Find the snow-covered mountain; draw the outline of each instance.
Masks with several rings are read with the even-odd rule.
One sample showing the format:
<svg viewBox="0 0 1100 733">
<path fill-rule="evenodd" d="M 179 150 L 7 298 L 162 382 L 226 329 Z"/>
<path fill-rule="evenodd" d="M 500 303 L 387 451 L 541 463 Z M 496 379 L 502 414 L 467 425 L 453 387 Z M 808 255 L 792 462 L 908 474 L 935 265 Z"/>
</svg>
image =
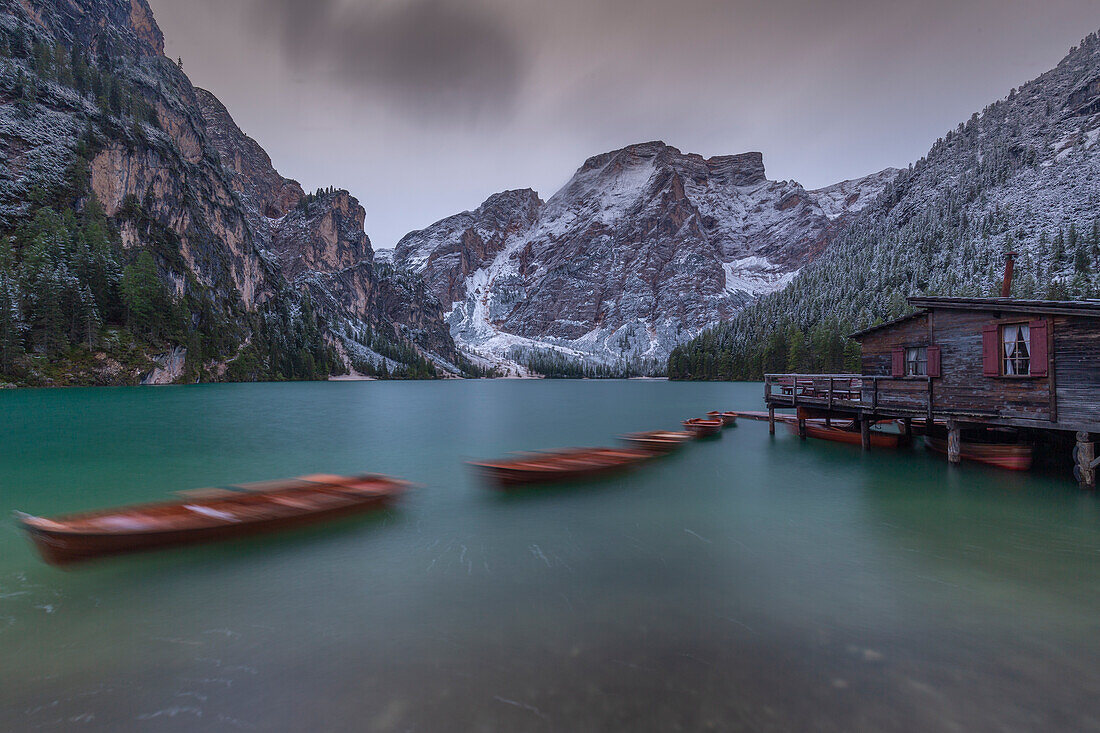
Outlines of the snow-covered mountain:
<svg viewBox="0 0 1100 733">
<path fill-rule="evenodd" d="M 906 313 L 908 295 L 993 295 L 999 293 L 1006 251 L 1018 251 L 1013 293 L 1018 297 L 1093 298 L 1100 296 L 1100 33 L 1091 33 L 1053 69 L 1029 81 L 950 130 L 932 146 L 926 156 L 907 168 L 834 239 L 827 251 L 780 292 L 764 298 L 674 355 L 669 370 L 673 375 L 756 377 L 762 370 L 813 369 L 788 354 L 812 355 L 810 334 L 823 328 L 837 336 Z"/>
<path fill-rule="evenodd" d="M 779 289 L 824 249 L 835 230 L 876 196 L 898 171 L 891 169 L 814 191 L 795 182 L 767 180 L 760 152 L 704 159 L 656 141 L 595 156 L 584 163 L 570 181 L 544 204 L 532 190 L 509 191 L 492 196 L 477 209 L 452 216 L 401 239 L 394 254 L 397 265 L 422 276 L 449 312 L 450 330 L 460 348 L 493 361 L 523 361 L 530 352 L 551 349 L 587 363 L 610 365 L 662 364 L 672 347 L 732 314 L 759 295 Z"/>
</svg>

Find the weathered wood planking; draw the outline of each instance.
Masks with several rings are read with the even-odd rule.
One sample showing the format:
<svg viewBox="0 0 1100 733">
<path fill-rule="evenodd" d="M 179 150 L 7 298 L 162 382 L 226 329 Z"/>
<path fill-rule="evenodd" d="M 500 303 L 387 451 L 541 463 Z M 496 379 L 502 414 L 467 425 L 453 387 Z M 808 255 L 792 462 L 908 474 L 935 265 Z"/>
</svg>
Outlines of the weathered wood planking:
<svg viewBox="0 0 1100 733">
<path fill-rule="evenodd" d="M 1086 426 L 1100 424 L 1100 320 L 1075 317 L 1057 316 L 1053 324 L 1053 368 L 1055 368 L 1058 422 Z"/>
<path fill-rule="evenodd" d="M 999 319 L 997 313 L 980 311 L 936 310 L 931 315 L 935 342 L 941 349 L 941 377 L 934 382 L 933 410 L 937 412 L 957 412 L 988 413 L 992 416 L 1049 421 L 1051 416 L 1049 382 L 1049 377 L 988 377 L 983 375 L 982 346 L 982 328 L 993 322 L 1026 322 L 1039 318 L 1039 315 L 1020 314 L 1010 319 Z"/>
<path fill-rule="evenodd" d="M 866 375 L 881 376 L 890 376 L 892 367 L 891 361 L 893 349 L 897 347 L 916 347 L 928 345 L 928 318 L 926 314 L 901 323 L 872 332 L 862 338 L 862 373 Z"/>
<path fill-rule="evenodd" d="M 865 375 L 890 376 L 892 367 L 892 355 L 895 348 L 939 346 L 941 351 L 941 377 L 933 379 L 931 390 L 926 377 L 904 377 L 879 383 L 877 408 L 899 407 L 911 409 L 927 409 L 930 391 L 934 411 L 1049 421 L 1051 416 L 1049 380 L 1045 378 L 992 378 L 983 376 L 982 359 L 982 327 L 998 319 L 996 313 L 976 311 L 938 310 L 868 333 L 862 337 L 863 352 L 862 365 Z M 1029 315 L 1019 315 L 1012 321 L 1027 322 Z"/>
<path fill-rule="evenodd" d="M 878 389 L 878 407 L 883 408 L 898 407 L 926 411 L 928 404 L 928 380 L 925 376 L 885 381 L 880 381 Z"/>
</svg>

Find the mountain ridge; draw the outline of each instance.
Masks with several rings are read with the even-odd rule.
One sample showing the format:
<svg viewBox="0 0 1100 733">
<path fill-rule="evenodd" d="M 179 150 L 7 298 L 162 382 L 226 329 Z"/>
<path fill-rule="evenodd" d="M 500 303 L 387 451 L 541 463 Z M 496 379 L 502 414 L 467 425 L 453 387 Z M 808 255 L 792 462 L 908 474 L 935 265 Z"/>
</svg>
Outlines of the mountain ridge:
<svg viewBox="0 0 1100 733">
<path fill-rule="evenodd" d="M 767 180 L 761 152 L 709 157 L 683 152 L 660 141 L 650 141 L 589 157 L 561 189 L 544 202 L 529 188 L 492 195 L 479 208 L 446 218 L 402 238 L 392 255 L 396 263 L 423 277 L 447 309 L 452 336 L 462 348 L 482 358 L 513 368 L 535 352 L 548 349 L 588 363 L 650 372 L 665 359 L 673 346 L 781 284 L 820 252 L 843 220 L 881 190 L 896 171 L 892 169 L 811 192 L 795 182 Z"/>
<path fill-rule="evenodd" d="M 812 334 L 837 342 L 848 332 L 902 315 L 910 310 L 905 298 L 915 295 L 990 295 L 999 292 L 1005 252 L 1018 251 L 1013 294 L 1019 297 L 1090 298 L 1100 293 L 1100 34 L 1093 31 L 1053 68 L 1015 89 L 942 136 L 922 158 L 907 168 L 835 238 L 828 251 L 780 292 L 764 298 L 672 354 L 668 373 L 683 378 L 756 378 L 766 371 L 808 371 L 824 368 L 815 358 Z"/>
<path fill-rule="evenodd" d="M 145 0 L 25 0 L 0 12 L 0 157 L 0 246 L 0 313 L 0 370 L 24 383 L 131 383 L 143 378 L 184 380 L 311 378 L 352 370 L 422 376 L 463 371 L 438 305 L 415 278 L 373 265 L 373 252 L 363 227 L 365 211 L 348 192 L 330 189 L 307 195 L 297 182 L 278 175 L 265 151 L 235 125 L 227 109 L 210 92 L 194 88 L 180 66 L 163 57 L 163 37 Z M 167 361 L 185 368 L 155 369 L 161 350 Z M 90 281 L 88 260 L 105 262 Z"/>
</svg>

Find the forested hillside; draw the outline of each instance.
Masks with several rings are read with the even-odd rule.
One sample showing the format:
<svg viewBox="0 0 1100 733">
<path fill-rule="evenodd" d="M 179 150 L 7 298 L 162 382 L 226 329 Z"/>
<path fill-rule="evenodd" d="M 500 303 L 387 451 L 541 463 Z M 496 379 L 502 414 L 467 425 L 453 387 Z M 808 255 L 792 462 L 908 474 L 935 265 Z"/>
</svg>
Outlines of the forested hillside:
<svg viewBox="0 0 1100 733">
<path fill-rule="evenodd" d="M 126 53 L 104 35 L 95 49 L 51 43 L 16 22 L 0 26 L 0 94 L 4 99 L 1 124 L 21 137 L 6 136 L 0 178 L 0 378 L 30 384 L 129 383 L 154 367 L 153 355 L 179 347 L 188 351 L 183 377 L 192 381 L 202 376 L 207 362 L 220 357 L 231 361 L 222 378 L 313 378 L 340 369 L 332 348 L 324 343 L 309 303 L 291 305 L 276 296 L 267 308 L 251 313 L 196 280 L 181 262 L 180 237 L 150 214 L 151 196 L 144 203 L 132 195 L 124 199 L 113 217 L 108 217 L 92 189 L 91 161 L 115 140 L 135 149 L 169 144 L 155 110 L 113 59 Z M 255 364 L 230 360 L 245 340 Z M 124 247 L 121 230 L 124 226 L 140 246 Z M 179 294 L 170 290 L 165 280 L 187 281 Z"/>
<path fill-rule="evenodd" d="M 900 173 L 872 205 L 838 235 L 818 261 L 806 267 L 784 290 L 757 300 L 734 317 L 673 351 L 668 364 L 672 378 L 708 379 L 753 378 L 775 371 L 837 371 L 854 368 L 855 346 L 842 340 L 847 333 L 907 313 L 906 298 L 913 295 L 999 295 L 1006 252 L 1019 252 L 1013 296 L 1080 299 L 1100 296 L 1100 37 L 1093 32 L 1054 69 L 1010 93 L 938 140 L 925 157 Z"/>
<path fill-rule="evenodd" d="M 215 96 L 191 85 L 181 61 L 165 58 L 162 35 L 145 0 L 26 0 L 0 5 L 0 384 L 50 385 L 322 378 L 350 370 L 386 377 L 426 377 L 475 372 L 458 353 L 443 320 L 441 306 L 418 279 L 373 265 L 373 250 L 363 227 L 366 211 L 349 192 L 330 187 L 308 197 L 297 182 L 279 175 L 261 146 L 241 131 Z"/>
</svg>

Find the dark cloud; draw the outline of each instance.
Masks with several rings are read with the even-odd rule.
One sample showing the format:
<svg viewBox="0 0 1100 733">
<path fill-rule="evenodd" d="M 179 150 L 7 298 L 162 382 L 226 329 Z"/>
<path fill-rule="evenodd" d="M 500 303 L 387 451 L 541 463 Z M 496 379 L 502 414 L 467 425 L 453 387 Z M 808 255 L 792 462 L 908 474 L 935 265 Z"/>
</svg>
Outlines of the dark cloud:
<svg viewBox="0 0 1100 733">
<path fill-rule="evenodd" d="M 413 0 L 409 2 L 379 2 L 349 6 L 333 0 L 254 0 L 255 11 L 267 21 L 255 27 L 263 32 L 273 31 L 292 65 L 318 68 L 336 75 L 342 83 L 367 87 L 423 114 L 448 117 L 465 117 L 506 112 L 518 95 L 525 62 L 518 41 L 497 16 L 471 3 L 449 3 L 442 0 Z"/>
<path fill-rule="evenodd" d="M 1012 88 L 1054 66 L 1070 46 L 1100 23 L 1097 0 L 695 0 L 149 0 L 165 33 L 169 55 L 182 57 L 191 79 L 220 96 L 240 125 L 269 151 L 280 170 L 311 188 L 333 184 L 350 188 L 368 207 L 368 231 L 376 245 L 390 246 L 408 231 L 477 204 L 494 191 L 530 186 L 549 197 L 588 156 L 643 140 L 662 139 L 684 150 L 711 155 L 761 150 L 770 176 L 817 187 L 919 159 L 937 137 Z"/>
</svg>

